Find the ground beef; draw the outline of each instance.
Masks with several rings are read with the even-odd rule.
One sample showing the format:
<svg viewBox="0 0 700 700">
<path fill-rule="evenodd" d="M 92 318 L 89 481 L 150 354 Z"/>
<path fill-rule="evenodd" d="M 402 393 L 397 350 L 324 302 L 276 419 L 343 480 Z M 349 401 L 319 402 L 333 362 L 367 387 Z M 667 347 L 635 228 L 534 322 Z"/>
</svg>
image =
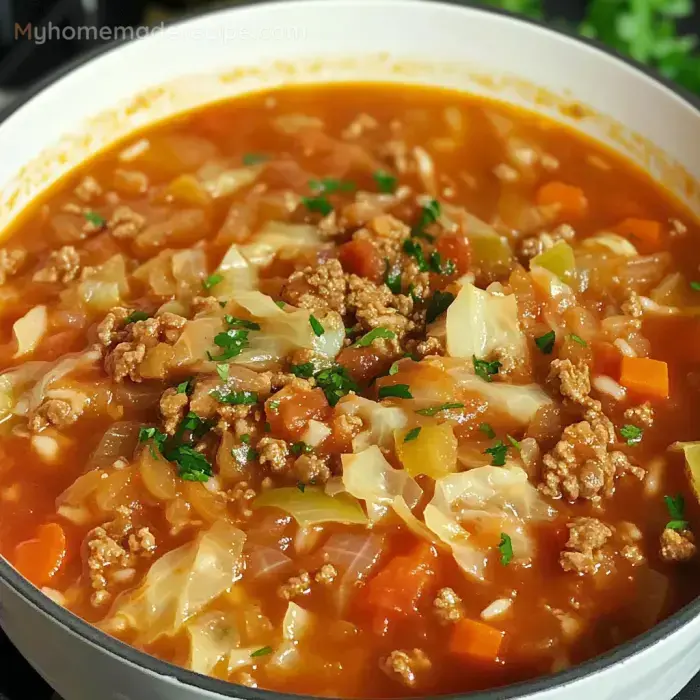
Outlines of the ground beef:
<svg viewBox="0 0 700 700">
<path fill-rule="evenodd" d="M 579 517 L 567 524 L 569 531 L 569 538 L 566 544 L 566 550 L 560 554 L 560 564 L 564 571 L 573 571 L 586 574 L 595 574 L 603 557 L 601 550 L 613 533 L 606 525 L 596 518 L 584 517 Z"/>
<path fill-rule="evenodd" d="M 620 552 L 621 556 L 629 562 L 633 566 L 638 566 L 646 562 L 646 560 L 639 545 L 633 544 L 635 545 L 625 545 Z"/>
<path fill-rule="evenodd" d="M 519 252 L 522 258 L 531 259 L 554 246 L 559 241 L 563 240 L 568 242 L 574 239 L 576 234 L 575 230 L 568 224 L 562 224 L 556 228 L 551 232 L 543 232 L 537 235 L 523 239 L 520 245 Z"/>
<path fill-rule="evenodd" d="M 635 319 L 639 319 L 643 316 L 644 310 L 639 295 L 635 292 L 630 292 L 628 299 L 621 305 L 622 313 Z"/>
<path fill-rule="evenodd" d="M 418 342 L 416 346 L 415 351 L 421 358 L 432 355 L 445 355 L 445 346 L 444 341 L 434 336 L 429 336 L 424 340 Z"/>
<path fill-rule="evenodd" d="M 316 267 L 308 267 L 303 270 L 292 274 L 281 292 L 282 300 L 292 305 L 312 310 L 325 310 L 330 309 L 344 315 L 346 312 L 345 299 L 347 291 L 347 281 L 340 262 L 336 259 L 332 259 L 320 264 Z"/>
<path fill-rule="evenodd" d="M 32 281 L 54 283 L 59 282 L 66 284 L 77 278 L 80 271 L 81 264 L 80 257 L 75 247 L 66 245 L 50 254 L 45 266 L 34 274 Z"/>
<path fill-rule="evenodd" d="M 211 296 L 205 297 L 197 296 L 192 299 L 191 305 L 192 313 L 195 317 L 200 314 L 206 316 L 212 316 L 219 312 L 221 307 L 219 301 L 216 297 Z"/>
<path fill-rule="evenodd" d="M 364 425 L 360 416 L 347 414 L 343 413 L 335 417 L 333 423 L 334 431 L 338 436 L 341 443 L 350 443 L 357 434 L 362 431 Z"/>
<path fill-rule="evenodd" d="M 652 426 L 654 421 L 654 410 L 649 402 L 645 402 L 645 403 L 635 407 L 628 408 L 624 413 L 624 418 L 632 423 L 639 426 L 648 428 Z"/>
<path fill-rule="evenodd" d="M 159 404 L 161 414 L 163 418 L 163 429 L 166 434 L 173 435 L 176 431 L 178 426 L 186 415 L 189 400 L 187 394 L 183 392 L 181 393 L 175 388 L 168 388 L 162 395 Z"/>
<path fill-rule="evenodd" d="M 241 481 L 232 489 L 226 492 L 226 496 L 229 501 L 233 503 L 241 518 L 246 519 L 252 517 L 253 512 L 250 506 L 253 499 L 257 496 L 257 492 L 253 489 L 247 481 Z"/>
<path fill-rule="evenodd" d="M 87 397 L 76 393 L 76 400 L 72 401 L 58 398 L 45 398 L 44 400 L 30 416 L 28 420 L 28 426 L 31 431 L 37 433 L 50 426 L 58 428 L 64 428 L 75 423 L 82 414 L 87 403 Z"/>
<path fill-rule="evenodd" d="M 125 323 L 131 312 L 129 309 L 122 307 L 115 307 L 110 311 L 100 323 L 97 328 L 97 338 L 104 347 L 108 347 L 118 342 L 124 341 L 127 335 L 125 328 Z"/>
<path fill-rule="evenodd" d="M 151 533 L 148 527 L 141 528 L 135 533 L 130 533 L 128 540 L 129 551 L 133 554 L 140 554 L 144 553 L 150 555 L 156 550 L 156 537 Z"/>
<path fill-rule="evenodd" d="M 361 113 L 344 129 L 341 135 L 344 140 L 352 140 L 360 137 L 367 131 L 376 129 L 379 125 L 379 124 L 375 118 L 365 113 Z"/>
<path fill-rule="evenodd" d="M 90 176 L 85 176 L 76 188 L 75 187 L 74 193 L 80 200 L 86 203 L 89 203 L 102 194 L 102 188 L 94 177 Z"/>
<path fill-rule="evenodd" d="M 440 622 L 444 624 L 455 622 L 463 618 L 464 613 L 462 601 L 452 588 L 446 587 L 439 590 L 437 596 L 433 602 L 433 609 Z"/>
<path fill-rule="evenodd" d="M 24 264 L 27 258 L 27 252 L 22 249 L 17 249 L 9 250 L 4 248 L 0 250 L 0 285 L 4 285 L 8 278 L 17 274 Z"/>
<path fill-rule="evenodd" d="M 623 452 L 609 450 L 616 440 L 614 428 L 611 422 L 601 414 L 594 414 L 587 420 L 568 426 L 554 449 L 543 457 L 542 482 L 539 487 L 543 494 L 553 498 L 559 498 L 563 496 L 572 502 L 580 498 L 595 501 L 613 495 L 615 478 L 629 472 L 641 480 L 644 476 L 644 470 L 631 464 L 628 458 Z"/>
<path fill-rule="evenodd" d="M 375 328 L 382 327 L 394 332 L 396 336 L 396 341 L 400 341 L 407 333 L 416 330 L 416 325 L 411 318 L 413 310 L 413 302 L 410 297 L 402 295 L 393 295 L 386 285 L 377 285 L 366 279 L 351 274 L 348 279 L 349 293 L 346 300 L 348 310 L 354 314 L 358 323 L 363 331 L 367 332 Z"/>
<path fill-rule="evenodd" d="M 146 223 L 146 218 L 139 214 L 127 206 L 118 206 L 107 223 L 107 228 L 114 237 L 120 239 L 132 239 L 142 231 Z"/>
<path fill-rule="evenodd" d="M 308 594 L 311 589 L 311 578 L 308 572 L 302 570 L 299 575 L 292 577 L 284 584 L 278 588 L 278 595 L 285 600 L 292 600 L 293 598 Z"/>
<path fill-rule="evenodd" d="M 669 562 L 682 562 L 687 561 L 695 556 L 697 549 L 692 532 L 688 530 L 678 531 L 667 527 L 663 532 L 660 539 L 660 555 L 663 560 Z"/>
<path fill-rule="evenodd" d="M 127 332 L 123 341 L 118 343 L 105 357 L 105 369 L 113 378 L 115 382 L 122 382 L 126 377 L 136 382 L 143 381 L 138 368 L 145 358 L 147 351 L 162 343 L 172 345 L 177 341 L 186 323 L 186 319 L 170 312 L 166 312 L 156 317 L 134 322 L 126 327 Z M 103 329 L 102 324 L 97 334 L 102 333 L 105 337 L 110 334 L 111 321 Z"/>
<path fill-rule="evenodd" d="M 562 360 L 556 359 L 551 362 L 550 371 L 547 382 L 560 392 L 562 396 L 588 410 L 601 411 L 601 403 L 589 397 L 591 389 L 590 372 L 588 365 L 584 362 L 580 362 L 575 365 L 568 359 Z"/>
<path fill-rule="evenodd" d="M 328 464 L 328 458 L 323 458 L 314 454 L 308 454 L 298 457 L 294 463 L 294 471 L 299 481 L 304 484 L 324 484 L 330 477 L 331 473 Z"/>
<path fill-rule="evenodd" d="M 318 570 L 314 576 L 315 581 L 323 585 L 329 585 L 334 582 L 338 575 L 336 568 L 331 563 L 326 563 Z"/>
<path fill-rule="evenodd" d="M 287 443 L 283 440 L 265 436 L 259 442 L 257 446 L 259 457 L 259 461 L 261 465 L 269 464 L 272 471 L 278 473 L 287 469 L 287 460 L 289 456 L 289 449 Z"/>
<path fill-rule="evenodd" d="M 407 687 L 412 688 L 416 686 L 418 682 L 420 673 L 430 670 L 432 665 L 426 654 L 421 650 L 416 648 L 410 651 L 398 650 L 392 651 L 390 655 L 380 663 L 380 668 L 390 677 L 400 681 Z"/>
</svg>

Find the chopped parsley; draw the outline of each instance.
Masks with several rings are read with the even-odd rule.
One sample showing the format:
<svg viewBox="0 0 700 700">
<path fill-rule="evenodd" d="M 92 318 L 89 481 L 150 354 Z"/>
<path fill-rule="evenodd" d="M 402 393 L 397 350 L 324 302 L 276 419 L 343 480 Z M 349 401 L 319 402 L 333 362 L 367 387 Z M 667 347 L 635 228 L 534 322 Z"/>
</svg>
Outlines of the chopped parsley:
<svg viewBox="0 0 700 700">
<path fill-rule="evenodd" d="M 620 428 L 620 434 L 626 440 L 627 445 L 631 446 L 641 443 L 643 432 L 643 428 L 630 424 L 626 424 Z"/>
<path fill-rule="evenodd" d="M 258 451 L 252 447 L 249 447 L 246 456 L 247 461 L 253 461 L 257 459 L 259 455 Z"/>
<path fill-rule="evenodd" d="M 284 308 L 286 305 L 286 303 L 284 301 L 280 300 L 276 300 L 275 303 L 279 308 L 284 309 Z"/>
<path fill-rule="evenodd" d="M 95 226 L 99 227 L 103 227 L 106 223 L 106 219 L 102 216 L 96 212 L 92 211 L 88 211 L 84 213 L 84 217 L 87 221 Z"/>
<path fill-rule="evenodd" d="M 513 560 L 513 550 L 511 537 L 505 533 L 501 533 L 501 538 L 498 546 L 500 553 L 500 561 L 502 565 L 506 566 Z"/>
<path fill-rule="evenodd" d="M 298 490 L 302 493 L 304 493 L 306 486 L 306 484 L 302 482 L 297 482 L 297 486 Z"/>
<path fill-rule="evenodd" d="M 398 373 L 399 369 L 399 361 L 397 360 L 398 361 L 394 361 L 388 371 L 388 376 L 392 376 Z"/>
<path fill-rule="evenodd" d="M 535 338 L 535 343 L 539 350 L 544 354 L 551 354 L 554 348 L 556 337 L 556 333 L 552 330 L 539 337 Z"/>
<path fill-rule="evenodd" d="M 430 255 L 429 260 L 429 266 L 431 271 L 441 275 L 454 275 L 456 268 L 454 261 L 450 259 L 448 259 L 443 262 L 440 255 L 437 251 L 433 251 Z"/>
<path fill-rule="evenodd" d="M 492 439 L 496 437 L 496 434 L 493 428 L 490 424 L 484 422 L 479 425 L 479 430 L 485 434 L 488 438 Z"/>
<path fill-rule="evenodd" d="M 338 179 L 328 178 L 321 178 L 323 179 L 309 181 L 309 186 L 313 191 L 321 193 L 329 193 L 354 191 L 356 187 L 355 183 L 348 181 L 343 181 Z"/>
<path fill-rule="evenodd" d="M 248 346 L 249 342 L 248 336 L 250 331 L 246 330 L 233 328 L 215 335 L 214 342 L 222 351 L 219 355 L 213 356 L 208 352 L 208 356 L 210 360 L 224 361 L 237 356 Z"/>
<path fill-rule="evenodd" d="M 380 399 L 393 397 L 398 398 L 409 399 L 413 398 L 408 385 L 404 384 L 397 384 L 395 385 L 379 387 L 378 395 Z"/>
<path fill-rule="evenodd" d="M 416 293 L 415 289 L 415 285 L 412 283 L 410 284 L 409 285 L 408 292 L 415 304 L 417 304 L 422 302 L 422 298 L 420 295 Z"/>
<path fill-rule="evenodd" d="M 426 204 L 422 206 L 420 217 L 418 223 L 412 231 L 412 235 L 423 238 L 429 241 L 433 241 L 435 237 L 425 232 L 425 228 L 436 221 L 437 221 L 441 213 L 441 208 L 440 203 L 436 200 L 432 199 Z"/>
<path fill-rule="evenodd" d="M 504 466 L 505 463 L 508 446 L 504 444 L 500 439 L 491 447 L 486 449 L 483 453 L 491 455 L 492 461 L 492 466 Z"/>
<path fill-rule="evenodd" d="M 250 654 L 251 658 L 255 658 L 272 654 L 273 650 L 270 646 L 266 646 L 261 648 L 254 651 Z"/>
<path fill-rule="evenodd" d="M 693 289 L 695 291 L 700 291 L 700 281 L 691 281 L 690 284 L 691 289 Z"/>
<path fill-rule="evenodd" d="M 157 427 L 142 427 L 139 430 L 138 438 L 139 442 L 144 442 L 151 440 L 162 450 L 162 446 L 167 438 L 166 434 L 161 432 Z"/>
<path fill-rule="evenodd" d="M 271 433 L 271 425 L 269 422 L 265 422 L 264 425 L 264 431 L 269 433 L 270 431 Z"/>
<path fill-rule="evenodd" d="M 671 520 L 666 526 L 666 528 L 676 530 L 688 530 L 689 524 L 685 517 L 685 502 L 682 494 L 679 493 L 675 496 L 664 496 L 664 500 Z"/>
<path fill-rule="evenodd" d="M 248 434 L 244 434 L 240 436 L 241 442 L 248 445 L 250 444 L 250 435 Z"/>
<path fill-rule="evenodd" d="M 218 375 L 222 381 L 227 381 L 229 377 L 230 367 L 228 364 L 222 363 L 216 364 L 216 370 Z"/>
<path fill-rule="evenodd" d="M 342 397 L 353 391 L 359 391 L 359 387 L 349 375 L 346 368 L 340 365 L 335 365 L 333 367 L 321 370 L 315 375 L 316 384 L 322 389 L 330 405 L 335 406 Z"/>
<path fill-rule="evenodd" d="M 371 330 L 355 342 L 351 347 L 369 347 L 375 339 L 381 338 L 382 339 L 392 339 L 396 338 L 396 333 L 388 329 L 382 327 L 378 327 Z"/>
<path fill-rule="evenodd" d="M 569 335 L 570 339 L 583 347 L 587 347 L 587 342 L 579 336 L 573 333 Z"/>
<path fill-rule="evenodd" d="M 268 157 L 266 155 L 253 153 L 247 153 L 243 155 L 242 161 L 244 165 L 250 166 L 259 164 L 267 161 Z"/>
<path fill-rule="evenodd" d="M 452 409 L 457 409 L 464 408 L 464 403 L 452 403 L 448 402 L 442 404 L 438 406 L 417 410 L 416 413 L 425 416 L 431 417 L 442 411 Z"/>
<path fill-rule="evenodd" d="M 521 447 L 520 442 L 510 435 L 508 433 L 506 436 L 508 440 L 514 448 L 518 451 L 520 451 Z"/>
<path fill-rule="evenodd" d="M 201 437 L 209 431 L 212 426 L 210 422 L 202 419 L 194 412 L 190 411 L 185 417 L 178 428 L 176 435 L 178 438 L 186 431 L 190 431 L 195 438 Z"/>
<path fill-rule="evenodd" d="M 308 379 L 314 376 L 314 366 L 312 362 L 307 362 L 302 364 L 290 365 L 290 372 L 296 376 L 302 378 Z"/>
<path fill-rule="evenodd" d="M 302 197 L 301 200 L 305 207 L 311 212 L 319 213 L 326 216 L 333 211 L 333 207 L 325 196 L 321 195 L 322 196 L 310 197 Z"/>
<path fill-rule="evenodd" d="M 213 273 L 206 278 L 203 282 L 203 287 L 207 290 L 209 290 L 220 283 L 224 279 L 222 274 L 217 273 Z"/>
<path fill-rule="evenodd" d="M 280 402 L 279 400 L 270 400 L 267 404 L 270 410 L 273 414 L 277 414 L 279 410 Z"/>
<path fill-rule="evenodd" d="M 435 291 L 430 300 L 426 312 L 426 323 L 431 323 L 438 318 L 441 314 L 445 312 L 455 299 L 455 295 L 449 292 L 443 292 L 439 290 Z"/>
<path fill-rule="evenodd" d="M 251 320 L 243 319 L 228 314 L 224 316 L 224 320 L 230 328 L 234 328 L 250 330 L 260 330 L 261 328 L 260 324 Z"/>
<path fill-rule="evenodd" d="M 393 294 L 400 294 L 402 289 L 401 272 L 399 269 L 398 273 L 395 268 L 391 266 L 388 258 L 385 258 L 385 265 L 384 282 Z"/>
<path fill-rule="evenodd" d="M 186 481 L 206 482 L 212 475 L 212 467 L 204 455 L 196 450 L 190 445 L 181 444 L 164 454 L 166 459 L 177 464 L 180 478 Z"/>
<path fill-rule="evenodd" d="M 312 329 L 314 333 L 317 337 L 324 335 L 325 331 L 323 326 L 314 315 L 311 314 L 309 317 L 309 322 Z"/>
<path fill-rule="evenodd" d="M 188 379 L 177 385 L 176 389 L 176 393 L 189 395 L 191 391 L 192 387 L 191 388 L 192 379 Z"/>
<path fill-rule="evenodd" d="M 419 435 L 421 431 L 421 426 L 412 429 L 407 432 L 405 436 L 403 441 L 404 443 L 412 441 L 416 439 Z"/>
<path fill-rule="evenodd" d="M 498 361 L 489 362 L 485 360 L 480 360 L 473 356 L 473 362 L 475 373 L 480 377 L 486 381 L 491 382 L 493 375 L 497 374 L 502 365 L 502 363 Z"/>
<path fill-rule="evenodd" d="M 258 395 L 256 392 L 246 391 L 237 391 L 223 392 L 219 390 L 214 390 L 209 393 L 219 402 L 228 405 L 252 405 L 258 402 Z"/>
<path fill-rule="evenodd" d="M 378 170 L 373 173 L 373 177 L 377 185 L 379 192 L 390 194 L 395 192 L 397 186 L 398 180 L 396 177 L 386 172 L 387 171 Z"/>
<path fill-rule="evenodd" d="M 298 456 L 302 454 L 308 454 L 313 450 L 312 446 L 302 441 L 298 441 L 291 445 L 290 450 L 294 455 Z"/>
<path fill-rule="evenodd" d="M 415 259 L 420 272 L 428 272 L 430 268 L 425 258 L 422 247 L 419 243 L 409 238 L 404 241 L 403 248 L 404 252 Z"/>
<path fill-rule="evenodd" d="M 144 311 L 140 310 L 136 310 L 127 316 L 125 320 L 125 324 L 135 323 L 134 322 L 147 320 L 151 316 Z"/>
</svg>

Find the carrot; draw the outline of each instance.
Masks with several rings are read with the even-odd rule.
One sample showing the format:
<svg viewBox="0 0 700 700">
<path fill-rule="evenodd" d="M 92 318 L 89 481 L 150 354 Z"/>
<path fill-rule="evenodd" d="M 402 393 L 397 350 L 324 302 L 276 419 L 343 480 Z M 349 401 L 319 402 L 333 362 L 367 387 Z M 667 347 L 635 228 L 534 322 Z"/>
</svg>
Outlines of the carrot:
<svg viewBox="0 0 700 700">
<path fill-rule="evenodd" d="M 384 267 L 384 262 L 378 253 L 376 248 L 369 240 L 361 239 L 354 239 L 340 246 L 339 251 L 339 260 L 344 270 L 369 279 L 378 283 L 383 279 Z"/>
<path fill-rule="evenodd" d="M 504 632 L 481 622 L 468 619 L 463 619 L 454 624 L 449 645 L 449 652 L 466 660 L 473 660 L 493 662 L 497 660 L 503 639 Z"/>
<path fill-rule="evenodd" d="M 576 217 L 581 216 L 586 212 L 588 205 L 588 201 L 583 190 L 577 187 L 557 181 L 553 181 L 541 187 L 538 191 L 536 197 L 536 201 L 539 206 L 547 206 L 558 205 L 560 208 L 560 213 L 564 216 Z"/>
<path fill-rule="evenodd" d="M 651 220 L 636 218 L 626 218 L 615 227 L 614 231 L 620 235 L 629 239 L 634 244 L 646 252 L 657 251 L 661 243 L 662 228 L 659 222 Z"/>
<path fill-rule="evenodd" d="M 327 399 L 321 389 L 301 390 L 290 385 L 270 397 L 265 403 L 265 415 L 273 434 L 282 436 L 294 441 L 299 440 L 308 425 L 309 420 L 314 419 L 322 421 L 329 417 L 330 409 Z"/>
<path fill-rule="evenodd" d="M 59 570 L 66 556 L 66 536 L 62 527 L 56 523 L 48 523 L 40 526 L 34 539 L 27 540 L 17 545 L 14 552 L 13 564 L 21 574 L 36 586 L 45 585 Z"/>
<path fill-rule="evenodd" d="M 364 598 L 366 605 L 384 617 L 407 616 L 418 612 L 417 604 L 435 579 L 436 574 L 437 554 L 433 547 L 426 543 L 420 543 L 410 554 L 394 558 L 370 581 L 366 589 Z"/>
<path fill-rule="evenodd" d="M 666 362 L 645 358 L 623 356 L 621 362 L 620 384 L 635 392 L 653 398 L 669 398 L 669 387 L 668 366 Z"/>
<path fill-rule="evenodd" d="M 468 271 L 471 257 L 471 250 L 469 242 L 465 236 L 454 233 L 444 233 L 437 239 L 436 248 L 443 261 L 452 260 L 455 266 L 455 271 L 452 277 L 458 277 L 464 274 Z M 442 275 L 443 281 L 450 276 Z"/>
</svg>

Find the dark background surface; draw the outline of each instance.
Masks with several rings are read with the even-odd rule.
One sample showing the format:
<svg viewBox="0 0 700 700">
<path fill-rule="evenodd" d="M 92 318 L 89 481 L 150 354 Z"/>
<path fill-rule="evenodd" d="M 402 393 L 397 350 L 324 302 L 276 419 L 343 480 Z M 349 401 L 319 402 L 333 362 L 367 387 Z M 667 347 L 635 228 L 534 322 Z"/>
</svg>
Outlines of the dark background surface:
<svg viewBox="0 0 700 700">
<path fill-rule="evenodd" d="M 94 25 L 99 26 L 133 26 L 141 23 L 156 22 L 215 4 L 207 0 L 104 0 L 0 0 L 0 90 L 4 90 L 4 101 L 10 100 L 21 91 L 65 62 L 95 46 L 95 41 L 51 41 L 39 46 L 28 41 L 15 39 L 15 23 L 24 26 L 30 22 L 47 26 L 49 21 L 58 26 Z M 0 632 L 0 700 L 52 700 L 53 692 L 29 666 Z M 552 16 L 576 22 L 582 18 L 587 0 L 547 0 L 546 7 Z M 696 3 L 695 17 L 682 23 L 681 30 L 688 33 L 700 32 L 700 3 Z M 676 699 L 681 700 L 700 700 L 700 676 Z"/>
</svg>

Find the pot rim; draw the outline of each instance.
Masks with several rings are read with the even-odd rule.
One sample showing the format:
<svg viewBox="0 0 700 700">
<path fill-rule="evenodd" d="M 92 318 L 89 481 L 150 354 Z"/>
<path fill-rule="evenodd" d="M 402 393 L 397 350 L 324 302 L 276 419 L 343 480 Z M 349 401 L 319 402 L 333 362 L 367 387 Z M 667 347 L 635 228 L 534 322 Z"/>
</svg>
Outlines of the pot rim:
<svg viewBox="0 0 700 700">
<path fill-rule="evenodd" d="M 240 698 L 244 700 L 316 700 L 316 696 L 302 695 L 247 687 L 200 674 L 154 657 L 111 636 L 57 604 L 17 572 L 6 559 L 0 556 L 0 579 L 22 598 L 75 635 L 118 658 L 154 674 L 199 690 L 219 695 L 223 698 Z M 569 685 L 587 676 L 596 675 L 649 649 L 680 630 L 700 615 L 700 595 L 690 603 L 646 632 L 615 648 L 569 669 L 545 676 L 487 690 L 436 696 L 420 696 L 421 700 L 517 700 Z M 543 31 L 562 36 L 575 43 L 590 47 L 612 59 L 623 63 L 668 89 L 700 115 L 700 98 L 647 66 L 593 39 L 583 37 L 561 26 L 549 26 L 540 21 L 497 8 L 477 4 L 474 0 L 420 0 L 440 5 L 461 7 L 486 14 L 499 16 L 511 21 L 534 25 Z M 0 112 L 0 125 L 35 96 L 77 68 L 134 40 L 126 38 L 113 40 L 71 60 L 45 77 Z M 174 27 L 196 18 L 255 5 L 306 4 L 324 0 L 240 0 L 238 5 L 215 4 L 204 11 L 188 13 L 166 24 Z"/>
</svg>

